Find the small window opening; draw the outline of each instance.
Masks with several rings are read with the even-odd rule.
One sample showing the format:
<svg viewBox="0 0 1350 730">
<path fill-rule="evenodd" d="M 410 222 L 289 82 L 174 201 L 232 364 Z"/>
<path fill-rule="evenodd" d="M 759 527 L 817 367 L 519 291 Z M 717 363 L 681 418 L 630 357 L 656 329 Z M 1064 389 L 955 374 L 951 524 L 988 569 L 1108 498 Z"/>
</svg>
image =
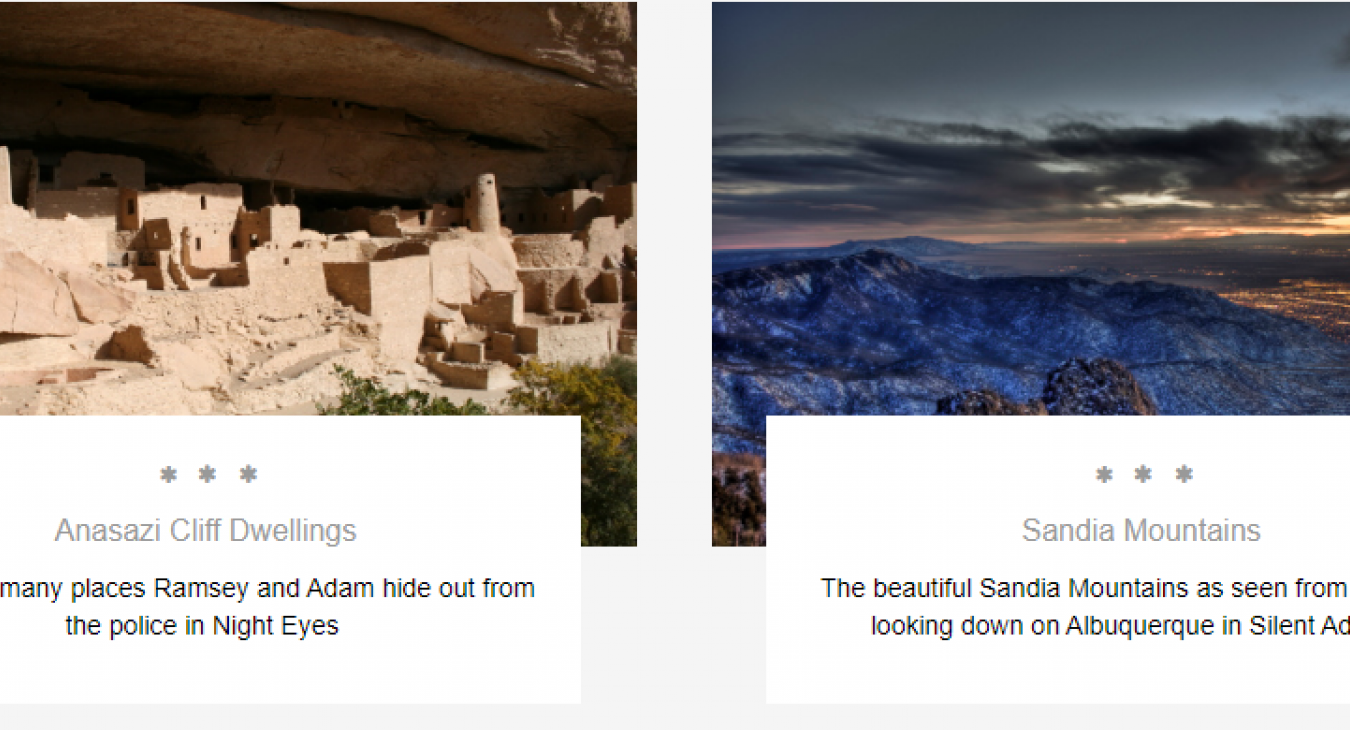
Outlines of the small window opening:
<svg viewBox="0 0 1350 730">
<path fill-rule="evenodd" d="M 127 215 L 136 215 L 136 201 L 133 199 L 127 201 Z"/>
<path fill-rule="evenodd" d="M 201 238 L 196 238 L 195 242 L 196 250 L 199 251 L 201 250 Z"/>
<path fill-rule="evenodd" d="M 427 222 L 427 213 L 424 211 L 419 213 L 419 220 L 421 225 L 425 226 Z"/>
<path fill-rule="evenodd" d="M 201 196 L 200 201 L 201 209 L 206 211 L 207 207 L 207 201 L 206 196 Z"/>
<path fill-rule="evenodd" d="M 54 183 L 55 171 L 55 167 L 51 165 L 39 165 L 39 182 L 44 183 Z"/>
<path fill-rule="evenodd" d="M 283 265 L 289 266 L 289 258 L 284 258 L 283 261 Z"/>
<path fill-rule="evenodd" d="M 258 238 L 258 234 L 250 234 L 250 246 L 254 248 L 258 247 L 259 243 Z"/>
</svg>

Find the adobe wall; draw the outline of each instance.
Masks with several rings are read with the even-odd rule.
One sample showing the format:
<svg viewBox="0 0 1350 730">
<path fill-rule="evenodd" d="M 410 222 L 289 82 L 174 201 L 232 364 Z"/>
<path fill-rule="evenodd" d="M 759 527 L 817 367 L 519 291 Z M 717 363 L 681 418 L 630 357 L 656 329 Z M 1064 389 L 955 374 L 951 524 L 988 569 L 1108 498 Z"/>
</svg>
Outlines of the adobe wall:
<svg viewBox="0 0 1350 730">
<path fill-rule="evenodd" d="M 344 303 L 355 308 L 360 312 L 367 315 L 372 314 L 372 299 L 369 262 L 324 262 L 323 267 L 327 288 L 332 295 Z"/>
<path fill-rule="evenodd" d="M 301 238 L 301 210 L 295 205 L 282 205 L 280 206 L 268 206 L 261 211 L 263 225 L 267 236 L 266 242 L 272 243 L 282 247 L 292 245 Z"/>
<path fill-rule="evenodd" d="M 321 249 L 311 246 L 280 248 L 268 245 L 254 250 L 247 256 L 248 290 L 252 291 L 261 305 L 278 316 L 294 316 L 298 313 L 312 310 L 317 306 L 330 302 Z"/>
<path fill-rule="evenodd" d="M 126 267 L 135 266 L 138 261 L 137 249 L 145 249 L 145 236 L 143 231 L 133 232 L 119 231 L 110 236 L 107 254 L 107 266 L 113 266 Z"/>
<path fill-rule="evenodd" d="M 586 254 L 586 246 L 582 241 L 574 239 L 570 233 L 563 234 L 533 234 L 516 236 L 511 243 L 520 267 L 525 268 L 559 268 L 581 266 Z"/>
<path fill-rule="evenodd" d="M 130 214 L 132 208 L 124 207 L 120 214 L 123 225 L 131 223 L 133 228 L 139 228 L 142 221 L 166 220 L 175 246 L 182 245 L 188 253 L 186 258 L 199 267 L 219 266 L 240 258 L 231 253 L 234 243 L 233 238 L 236 221 L 243 203 L 243 188 L 236 184 L 221 184 L 199 183 L 180 188 L 140 192 L 134 201 L 122 200 L 123 207 L 134 202 L 135 215 Z"/>
<path fill-rule="evenodd" d="M 172 249 L 175 243 L 175 238 L 166 219 L 154 219 L 146 222 L 144 229 L 145 238 L 144 242 L 146 249 L 151 250 L 167 251 Z"/>
<path fill-rule="evenodd" d="M 396 220 L 397 230 L 403 234 L 425 232 L 429 232 L 439 229 L 443 230 L 451 227 L 464 226 L 463 209 L 440 204 L 433 204 L 430 208 L 407 210 L 397 208 L 381 211 L 381 214 L 392 214 Z M 398 235 L 391 233 L 381 233 L 371 230 L 372 235 Z M 382 224 L 384 230 L 391 230 L 387 223 Z"/>
<path fill-rule="evenodd" d="M 512 247 L 511 238 L 500 234 L 472 232 L 461 228 L 457 228 L 450 231 L 437 234 L 437 242 L 446 242 L 473 247 L 485 254 L 507 271 L 514 273 L 519 266 L 515 252 Z"/>
<path fill-rule="evenodd" d="M 584 243 L 586 250 L 584 265 L 599 268 L 621 268 L 625 262 L 624 248 L 636 239 L 636 219 L 629 218 L 622 226 L 616 226 L 614 217 L 605 216 L 594 219 L 586 228 L 577 234 Z"/>
<path fill-rule="evenodd" d="M 227 223 L 208 220 L 189 224 L 182 232 L 185 255 L 184 262 L 197 267 L 214 267 L 230 263 L 232 259 L 231 249 L 235 242 L 233 234 L 235 226 L 234 220 Z"/>
<path fill-rule="evenodd" d="M 490 291 L 484 293 L 477 304 L 466 304 L 461 306 L 461 310 L 467 322 L 474 324 L 505 326 L 515 325 L 524 320 L 523 298 L 520 293 L 515 291 Z"/>
<path fill-rule="evenodd" d="M 439 204 L 434 204 L 429 212 L 427 228 L 443 228 L 464 226 L 463 208 Z"/>
<path fill-rule="evenodd" d="M 399 224 L 398 213 L 393 210 L 370 214 L 366 230 L 373 236 L 384 237 L 399 237 L 404 234 Z"/>
<path fill-rule="evenodd" d="M 108 233 L 79 219 L 55 220 L 33 218 L 29 212 L 16 206 L 0 205 L 0 240 L 5 241 L 34 260 L 54 269 L 83 268 L 91 264 L 105 264 L 107 255 Z"/>
<path fill-rule="evenodd" d="M 322 242 L 324 263 L 335 262 L 362 262 L 370 259 L 365 250 L 370 239 L 353 238 L 345 236 Z"/>
<path fill-rule="evenodd" d="M 614 216 L 620 225 L 628 219 L 636 217 L 636 182 L 625 185 L 611 186 L 604 191 L 601 215 Z"/>
<path fill-rule="evenodd" d="M 620 304 L 625 301 L 623 289 L 623 272 L 618 270 L 607 270 L 601 272 L 598 278 L 601 285 L 598 297 L 592 298 L 593 302 L 616 304 Z"/>
<path fill-rule="evenodd" d="M 58 189 L 72 190 L 89 185 L 91 181 L 98 180 L 105 177 L 115 181 L 117 187 L 141 190 L 145 190 L 145 166 L 143 161 L 137 158 L 118 155 L 102 154 L 75 151 L 65 154 L 55 172 L 55 184 Z"/>
<path fill-rule="evenodd" d="M 425 229 L 426 225 L 423 221 L 425 211 L 419 210 L 405 210 L 396 207 L 389 211 L 386 211 L 394 214 L 396 218 L 399 229 L 405 233 L 416 230 L 420 231 Z"/>
<path fill-rule="evenodd" d="M 602 197 L 591 190 L 566 190 L 551 196 L 537 196 L 531 200 L 530 212 L 527 218 L 531 231 L 543 233 L 570 233 L 583 227 L 602 212 Z"/>
<path fill-rule="evenodd" d="M 447 304 L 460 304 L 475 301 L 475 287 L 478 294 L 488 289 L 485 284 L 475 280 L 475 268 L 470 252 L 477 250 L 467 247 L 454 245 L 447 242 L 436 242 L 429 247 L 429 266 L 431 274 L 431 297 L 435 301 Z"/>
<path fill-rule="evenodd" d="M 593 267 L 534 269 L 521 269 L 518 273 L 522 291 L 524 309 L 529 312 L 550 313 L 556 310 L 582 310 L 588 302 L 577 298 L 577 282 L 590 301 L 603 301 L 603 285 L 599 279 L 601 270 Z"/>
<path fill-rule="evenodd" d="M 238 213 L 231 246 L 231 261 L 244 261 L 251 250 L 265 244 L 268 233 L 268 228 L 264 221 L 262 213 L 243 210 Z"/>
<path fill-rule="evenodd" d="M 381 354 L 387 361 L 415 361 L 424 332 L 424 323 L 431 292 L 429 256 L 410 256 L 403 258 L 369 263 L 371 298 L 371 316 L 381 323 Z"/>
<path fill-rule="evenodd" d="M 243 204 L 243 190 L 240 185 L 231 183 L 221 184 L 200 183 L 186 186 L 180 189 L 169 189 L 143 192 L 138 195 L 138 216 L 141 221 L 159 218 L 167 219 L 172 229 L 178 232 L 184 226 L 207 222 L 233 225 Z"/>
<path fill-rule="evenodd" d="M 429 247 L 432 299 L 448 304 L 470 303 L 476 301 L 487 291 L 512 291 L 520 288 L 517 279 L 513 272 L 472 244 L 470 239 L 434 241 Z"/>
<path fill-rule="evenodd" d="M 602 214 L 603 197 L 589 190 L 573 190 L 561 194 L 570 198 L 567 202 L 568 214 L 564 224 L 564 231 L 575 231 L 585 227 L 591 220 Z"/>
<path fill-rule="evenodd" d="M 426 311 L 430 302 L 430 256 L 424 255 L 372 262 L 327 262 L 322 265 L 328 291 L 343 302 L 370 316 L 380 324 L 380 351 L 382 358 L 388 361 L 411 361 L 416 358 L 424 332 Z"/>
<path fill-rule="evenodd" d="M 636 183 L 615 186 L 604 184 L 604 177 L 596 182 L 603 190 L 576 189 L 564 191 L 550 196 L 536 190 L 527 201 L 513 201 L 504 208 L 504 222 L 518 233 L 570 233 L 586 228 L 594 219 L 604 216 L 614 216 L 617 226 L 636 217 Z"/>
<path fill-rule="evenodd" d="M 139 192 L 128 188 L 118 188 L 119 200 L 117 206 L 117 229 L 124 231 L 135 231 L 140 229 L 139 202 Z"/>
<path fill-rule="evenodd" d="M 35 216 L 42 219 L 64 220 L 67 215 L 75 215 L 92 227 L 111 233 L 118 230 L 119 217 L 118 213 L 121 196 L 120 190 L 116 188 L 94 187 L 84 187 L 74 190 L 45 190 L 37 192 L 34 207 Z"/>
<path fill-rule="evenodd" d="M 535 355 L 541 360 L 548 362 L 573 363 L 595 363 L 615 351 L 615 331 L 610 323 L 596 322 L 571 325 L 520 326 L 517 331 L 517 341 L 520 352 Z"/>
</svg>

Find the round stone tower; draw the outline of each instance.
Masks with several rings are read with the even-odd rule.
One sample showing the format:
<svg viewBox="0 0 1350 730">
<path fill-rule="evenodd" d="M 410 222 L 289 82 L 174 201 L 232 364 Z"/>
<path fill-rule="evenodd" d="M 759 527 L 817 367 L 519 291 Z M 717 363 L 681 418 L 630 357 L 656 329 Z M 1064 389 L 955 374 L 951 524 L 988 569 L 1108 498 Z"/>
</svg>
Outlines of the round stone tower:
<svg viewBox="0 0 1350 730">
<path fill-rule="evenodd" d="M 477 179 L 470 191 L 467 214 L 470 231 L 496 233 L 500 231 L 500 213 L 498 205 L 498 199 L 494 174 L 481 174 Z"/>
</svg>

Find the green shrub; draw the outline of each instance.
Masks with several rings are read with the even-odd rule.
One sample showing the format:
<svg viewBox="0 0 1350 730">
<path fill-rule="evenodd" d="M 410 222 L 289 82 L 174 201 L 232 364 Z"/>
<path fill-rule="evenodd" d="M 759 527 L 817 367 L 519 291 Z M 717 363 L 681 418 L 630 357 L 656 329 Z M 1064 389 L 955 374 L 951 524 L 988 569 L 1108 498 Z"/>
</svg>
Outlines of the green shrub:
<svg viewBox="0 0 1350 730">
<path fill-rule="evenodd" d="M 635 360 L 614 356 L 602 366 L 546 364 L 532 361 L 520 367 L 514 375 L 521 385 L 510 393 L 507 403 L 515 412 L 536 415 L 575 415 L 581 417 L 582 494 L 581 545 L 610 546 L 637 545 L 637 369 Z M 492 415 L 484 405 L 469 400 L 462 406 L 417 390 L 395 394 L 368 378 L 356 377 L 349 369 L 336 368 L 344 389 L 337 406 L 319 408 L 320 415 Z"/>
<path fill-rule="evenodd" d="M 336 371 L 343 385 L 343 391 L 338 404 L 332 407 L 319 406 L 319 415 L 490 415 L 487 407 L 470 399 L 461 406 L 443 397 L 434 397 L 422 391 L 412 390 L 395 394 L 371 379 L 358 377 L 350 370 L 337 365 Z"/>
<path fill-rule="evenodd" d="M 612 546 L 635 545 L 637 540 L 637 447 L 636 362 L 615 356 L 603 366 L 549 364 L 532 361 L 520 367 L 514 375 L 521 385 L 510 393 L 508 403 L 521 412 L 538 415 L 576 415 L 581 417 L 583 544 Z"/>
</svg>

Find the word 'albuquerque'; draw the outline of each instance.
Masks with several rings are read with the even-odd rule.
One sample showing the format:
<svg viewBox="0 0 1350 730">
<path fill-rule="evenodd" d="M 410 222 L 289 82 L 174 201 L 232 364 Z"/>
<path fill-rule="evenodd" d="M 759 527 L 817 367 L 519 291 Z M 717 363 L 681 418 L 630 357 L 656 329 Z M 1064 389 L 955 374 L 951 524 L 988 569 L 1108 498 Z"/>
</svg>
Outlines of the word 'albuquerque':
<svg viewBox="0 0 1350 730">
<path fill-rule="evenodd" d="M 166 532 L 171 540 L 179 542 L 322 542 L 331 548 L 357 539 L 356 524 L 312 523 L 305 519 L 294 518 L 286 522 L 270 523 L 252 522 L 244 518 L 231 518 L 227 529 L 223 518 L 176 518 L 169 522 L 166 530 L 161 520 L 143 523 L 71 523 L 68 518 L 61 518 L 54 540 L 58 542 L 65 540 L 73 542 L 161 542 Z"/>
<path fill-rule="evenodd" d="M 1202 519 L 1194 523 L 1167 523 L 1151 522 L 1147 519 L 1124 519 L 1123 541 L 1141 542 L 1219 542 L 1260 541 L 1260 524 L 1254 523 L 1208 522 Z M 1034 542 L 1087 542 L 1116 541 L 1116 525 L 1090 518 L 1078 523 L 1044 523 L 1036 518 L 1026 518 L 1023 523 L 1023 540 Z"/>
</svg>

